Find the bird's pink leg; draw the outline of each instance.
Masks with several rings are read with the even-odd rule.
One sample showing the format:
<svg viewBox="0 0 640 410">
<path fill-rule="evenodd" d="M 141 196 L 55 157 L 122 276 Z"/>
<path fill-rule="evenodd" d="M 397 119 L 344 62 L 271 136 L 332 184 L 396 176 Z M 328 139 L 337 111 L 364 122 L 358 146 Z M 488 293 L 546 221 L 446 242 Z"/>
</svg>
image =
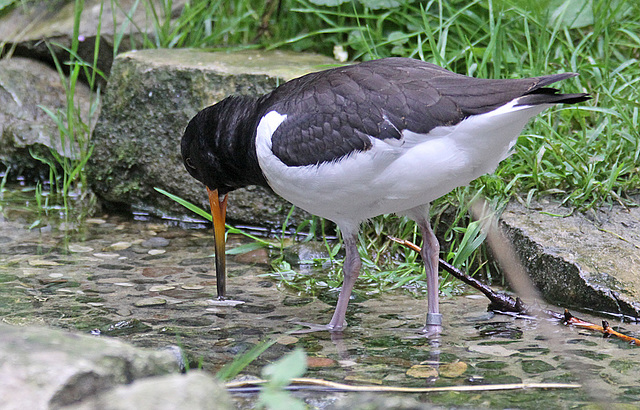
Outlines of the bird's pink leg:
<svg viewBox="0 0 640 410">
<path fill-rule="evenodd" d="M 438 334 L 442 329 L 442 316 L 439 310 L 439 283 L 438 279 L 439 251 L 440 249 L 438 241 L 429 223 L 426 219 L 422 218 L 417 221 L 423 236 L 423 244 L 421 254 L 425 265 L 425 269 L 427 284 L 428 313 L 427 314 L 426 325 L 423 331 L 429 334 Z"/>
<path fill-rule="evenodd" d="M 343 236 L 346 254 L 343 265 L 343 273 L 344 279 L 334 314 L 330 322 L 327 326 L 329 330 L 339 332 L 343 330 L 347 324 L 345 318 L 348 305 L 354 285 L 359 275 L 362 263 L 356 245 L 357 235 L 345 234 L 343 230 Z"/>
</svg>

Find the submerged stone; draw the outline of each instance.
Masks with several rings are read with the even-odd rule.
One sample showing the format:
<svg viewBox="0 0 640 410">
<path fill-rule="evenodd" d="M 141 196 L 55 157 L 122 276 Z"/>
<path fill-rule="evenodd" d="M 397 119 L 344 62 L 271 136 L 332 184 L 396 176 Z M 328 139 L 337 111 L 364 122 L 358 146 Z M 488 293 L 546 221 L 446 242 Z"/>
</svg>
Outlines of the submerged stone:
<svg viewBox="0 0 640 410">
<path fill-rule="evenodd" d="M 172 267 L 165 266 L 153 267 L 143 268 L 142 275 L 146 277 L 162 277 L 174 275 L 184 272 L 183 268 Z"/>
<path fill-rule="evenodd" d="M 157 285 L 149 288 L 149 291 L 152 292 L 161 292 L 175 289 L 175 286 L 173 285 Z"/>
<path fill-rule="evenodd" d="M 547 372 L 555 369 L 555 367 L 541 360 L 523 360 L 521 363 L 522 368 L 525 373 L 533 373 L 535 374 Z"/>
<path fill-rule="evenodd" d="M 68 248 L 70 252 L 77 253 L 85 253 L 93 251 L 93 247 L 85 246 L 77 244 L 70 244 Z"/>
<path fill-rule="evenodd" d="M 160 249 L 150 249 L 147 253 L 152 256 L 162 255 L 162 254 L 166 253 L 166 250 Z"/>
<path fill-rule="evenodd" d="M 308 297 L 298 297 L 288 296 L 283 300 L 283 304 L 286 306 L 302 306 L 310 303 L 314 300 L 313 299 Z"/>
<path fill-rule="evenodd" d="M 167 300 L 162 298 L 154 297 L 152 298 L 144 298 L 135 302 L 134 305 L 137 307 L 148 307 L 161 306 L 166 304 Z"/>
<path fill-rule="evenodd" d="M 640 369 L 640 363 L 631 360 L 623 359 L 616 360 L 612 360 L 609 365 L 616 370 L 621 373 L 625 373 L 631 370 L 635 370 Z"/>
<path fill-rule="evenodd" d="M 572 354 L 574 354 L 578 356 L 587 358 L 592 359 L 596 361 L 603 361 L 603 360 L 611 357 L 612 356 L 608 354 L 590 350 L 582 349 L 577 349 L 575 350 L 571 350 Z"/>
<path fill-rule="evenodd" d="M 200 290 L 204 289 L 204 286 L 200 285 L 196 285 L 192 284 L 190 285 L 184 284 L 186 285 L 181 285 L 181 288 L 185 290 Z"/>
<path fill-rule="evenodd" d="M 121 336 L 142 333 L 151 330 L 150 326 L 143 323 L 137 319 L 132 319 L 130 320 L 126 320 L 111 324 L 102 328 L 101 331 L 103 334 L 111 336 Z"/>
<path fill-rule="evenodd" d="M 0 283 L 5 282 L 11 282 L 18 279 L 18 278 L 16 275 L 0 273 Z"/>
<path fill-rule="evenodd" d="M 273 312 L 277 308 L 273 305 L 257 305 L 243 304 L 237 305 L 237 309 L 246 314 L 264 314 Z"/>
<path fill-rule="evenodd" d="M 503 369 L 509 365 L 505 362 L 499 361 L 482 361 L 475 364 L 476 367 L 479 368 L 495 370 Z"/>
<path fill-rule="evenodd" d="M 142 242 L 141 246 L 145 248 L 164 247 L 168 246 L 171 242 L 167 239 L 162 237 L 156 236 Z"/>
<path fill-rule="evenodd" d="M 467 371 L 468 367 L 467 363 L 459 361 L 457 362 L 451 363 L 440 366 L 438 370 L 440 376 L 447 378 L 456 378 L 461 376 Z"/>
<path fill-rule="evenodd" d="M 515 326 L 511 323 L 501 322 L 491 322 L 475 326 L 479 329 L 479 333 L 481 337 L 485 337 L 490 336 L 496 338 L 514 339 L 518 339 L 522 337 L 523 331 L 519 328 Z"/>
<path fill-rule="evenodd" d="M 415 378 L 438 378 L 438 370 L 432 366 L 428 365 L 415 365 L 406 371 L 406 375 Z"/>
</svg>

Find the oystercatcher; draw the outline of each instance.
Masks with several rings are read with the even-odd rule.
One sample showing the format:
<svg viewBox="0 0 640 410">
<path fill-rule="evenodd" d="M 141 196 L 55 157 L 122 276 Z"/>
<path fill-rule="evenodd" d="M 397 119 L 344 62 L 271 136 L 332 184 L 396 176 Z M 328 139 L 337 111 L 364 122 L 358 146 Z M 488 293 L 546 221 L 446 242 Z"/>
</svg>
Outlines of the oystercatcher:
<svg viewBox="0 0 640 410">
<path fill-rule="evenodd" d="M 262 97 L 232 96 L 199 112 L 188 124 L 181 142 L 182 158 L 189 173 L 207 187 L 214 224 L 218 297 L 225 296 L 225 220 L 227 193 L 250 184 L 264 186 L 300 208 L 335 222 L 340 229 L 346 252 L 343 269 L 344 279 L 334 314 L 326 329 L 341 332 L 346 325 L 345 314 L 350 296 L 361 267 L 356 241 L 359 225 L 368 218 L 387 213 L 406 215 L 417 223 L 423 236 L 422 256 L 425 266 L 428 290 L 428 309 L 425 331 L 440 331 L 442 322 L 438 301 L 438 263 L 439 245 L 428 220 L 430 202 L 454 189 L 495 170 L 500 161 L 507 157 L 526 123 L 533 117 L 554 104 L 583 102 L 591 97 L 586 93 L 562 94 L 547 85 L 578 75 L 574 73 L 562 73 L 532 78 L 495 80 L 474 78 L 454 73 L 433 64 L 406 58 L 386 58 L 312 73 L 289 81 Z"/>
</svg>

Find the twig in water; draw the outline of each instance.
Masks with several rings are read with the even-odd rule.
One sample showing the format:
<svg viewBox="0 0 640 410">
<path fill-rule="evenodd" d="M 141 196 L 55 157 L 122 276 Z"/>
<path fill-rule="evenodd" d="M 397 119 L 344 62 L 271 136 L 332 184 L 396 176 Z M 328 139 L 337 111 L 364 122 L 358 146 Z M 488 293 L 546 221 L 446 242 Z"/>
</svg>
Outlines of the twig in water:
<svg viewBox="0 0 640 410">
<path fill-rule="evenodd" d="M 602 326 L 596 325 L 578 318 L 574 317 L 569 311 L 565 309 L 564 316 L 564 322 L 571 325 L 582 328 L 600 332 L 606 337 L 613 336 L 617 337 L 632 344 L 640 346 L 640 339 L 625 335 L 614 330 L 609 325 L 608 321 L 604 320 L 602 322 Z"/>
<path fill-rule="evenodd" d="M 389 392 L 412 393 L 432 393 L 453 391 L 457 392 L 480 391 L 513 390 L 538 388 L 543 389 L 572 389 L 582 387 L 578 384 L 550 383 L 526 383 L 479 385 L 447 386 L 435 387 L 408 387 L 386 386 L 373 386 L 351 385 L 329 381 L 321 379 L 307 378 L 293 378 L 289 389 L 297 390 L 312 387 L 319 388 L 324 391 L 365 392 Z M 258 379 L 225 383 L 227 390 L 240 392 L 255 391 L 260 389 L 259 386 L 268 382 L 267 380 Z"/>
</svg>

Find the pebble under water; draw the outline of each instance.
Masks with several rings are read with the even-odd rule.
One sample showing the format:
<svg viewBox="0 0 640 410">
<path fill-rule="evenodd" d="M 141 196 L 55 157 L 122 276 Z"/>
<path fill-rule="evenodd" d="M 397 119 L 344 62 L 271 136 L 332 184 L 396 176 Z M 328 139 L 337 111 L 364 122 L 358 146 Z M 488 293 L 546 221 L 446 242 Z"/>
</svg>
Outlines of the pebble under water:
<svg viewBox="0 0 640 410">
<path fill-rule="evenodd" d="M 261 368 L 297 347 L 303 347 L 309 358 L 306 376 L 357 385 L 380 385 L 414 387 L 520 383 L 575 383 L 583 386 L 576 389 L 561 389 L 422 394 L 411 396 L 425 403 L 444 407 L 497 408 L 571 408 L 591 404 L 634 408 L 640 397 L 640 347 L 548 320 L 520 319 L 487 312 L 487 299 L 470 289 L 461 296 L 442 298 L 445 327 L 439 338 L 429 339 L 418 336 L 426 316 L 426 302 L 400 289 L 352 301 L 347 317 L 349 327 L 340 338 L 327 332 L 290 334 L 298 322 L 327 323 L 331 316 L 334 302 L 298 293 L 263 275 L 270 270 L 268 257 L 260 251 L 228 259 L 228 297 L 245 303 L 217 303 L 212 257 L 213 241 L 210 230 L 185 228 L 156 221 L 136 220 L 125 216 L 109 215 L 85 219 L 80 227 L 68 224 L 48 225 L 28 229 L 32 222 L 22 213 L 4 208 L 0 215 L 0 320 L 13 325 L 43 325 L 74 330 L 102 337 L 116 337 L 142 347 L 159 348 L 177 344 L 186 352 L 191 367 L 198 366 L 213 373 L 261 341 L 276 338 L 277 342 L 241 372 L 245 375 L 260 376 Z M 327 408 L 351 393 L 293 392 L 313 408 Z M 609 321 L 615 329 L 638 338 L 640 326 Z M 239 408 L 254 404 L 256 394 L 234 394 Z M 576 311 L 575 315 L 596 324 L 602 320 Z M 235 246 L 242 239 L 232 237 L 229 246 Z"/>
</svg>

